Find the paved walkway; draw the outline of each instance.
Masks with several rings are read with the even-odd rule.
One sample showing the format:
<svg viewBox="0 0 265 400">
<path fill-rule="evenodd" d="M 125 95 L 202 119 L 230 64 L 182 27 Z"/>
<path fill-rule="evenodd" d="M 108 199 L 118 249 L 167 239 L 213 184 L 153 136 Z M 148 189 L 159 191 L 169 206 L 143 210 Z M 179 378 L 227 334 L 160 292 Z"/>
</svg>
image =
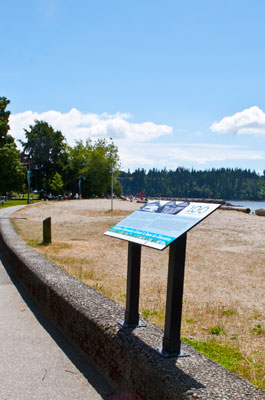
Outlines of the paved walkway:
<svg viewBox="0 0 265 400">
<path fill-rule="evenodd" d="M 37 308 L 20 285 L 12 275 L 12 273 L 0 254 L 0 378 L 0 400 L 79 400 L 115 399 L 115 394 L 112 388 L 91 367 L 87 359 L 82 356 L 53 326 Z M 10 277 L 5 271 L 9 271 Z"/>
</svg>

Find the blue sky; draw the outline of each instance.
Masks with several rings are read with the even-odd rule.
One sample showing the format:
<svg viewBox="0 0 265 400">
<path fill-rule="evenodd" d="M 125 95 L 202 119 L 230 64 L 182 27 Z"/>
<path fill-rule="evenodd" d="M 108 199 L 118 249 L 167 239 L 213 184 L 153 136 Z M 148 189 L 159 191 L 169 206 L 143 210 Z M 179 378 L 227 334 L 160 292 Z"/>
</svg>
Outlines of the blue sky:
<svg viewBox="0 0 265 400">
<path fill-rule="evenodd" d="M 11 100 L 11 133 L 18 139 L 23 137 L 23 130 L 36 119 L 46 120 L 55 128 L 61 130 L 71 145 L 78 139 L 111 137 L 119 148 L 122 168 L 160 168 L 174 169 L 180 166 L 198 169 L 229 167 L 249 168 L 261 172 L 265 167 L 265 0 L 189 0 L 185 1 L 157 0 L 99 0 L 95 1 L 85 0 L 14 0 L 1 3 L 0 94 Z"/>
</svg>

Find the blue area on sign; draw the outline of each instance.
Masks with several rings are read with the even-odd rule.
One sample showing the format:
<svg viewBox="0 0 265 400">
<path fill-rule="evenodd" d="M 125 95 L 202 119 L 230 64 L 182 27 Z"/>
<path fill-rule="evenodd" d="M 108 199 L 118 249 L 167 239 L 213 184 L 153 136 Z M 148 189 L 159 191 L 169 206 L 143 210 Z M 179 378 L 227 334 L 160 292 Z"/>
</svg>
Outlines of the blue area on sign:
<svg viewBox="0 0 265 400">
<path fill-rule="evenodd" d="M 191 202 L 168 201 L 156 200 L 147 203 L 139 209 L 110 229 L 106 234 L 115 237 L 158 249 L 162 250 L 183 234 L 189 230 L 200 221 L 220 206 L 219 204 L 199 203 Z"/>
<path fill-rule="evenodd" d="M 127 236 L 131 236 L 140 239 L 149 241 L 163 244 L 167 245 L 172 242 L 175 238 L 173 237 L 160 234 L 156 233 L 153 233 L 137 229 L 130 228 L 128 227 L 117 226 L 110 228 L 110 232 L 116 233 L 123 234 Z"/>
</svg>

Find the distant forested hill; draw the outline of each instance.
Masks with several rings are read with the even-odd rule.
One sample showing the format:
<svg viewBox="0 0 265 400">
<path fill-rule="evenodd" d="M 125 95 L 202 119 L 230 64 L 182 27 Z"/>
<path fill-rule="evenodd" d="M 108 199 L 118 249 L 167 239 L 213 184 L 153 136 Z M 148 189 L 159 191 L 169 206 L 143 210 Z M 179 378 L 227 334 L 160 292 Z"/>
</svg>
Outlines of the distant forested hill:
<svg viewBox="0 0 265 400">
<path fill-rule="evenodd" d="M 139 169 L 133 172 L 121 172 L 119 176 L 119 180 L 123 188 L 124 195 L 136 195 L 143 191 L 147 197 L 183 197 L 206 198 L 254 200 L 265 200 L 265 170 L 263 176 L 258 175 L 255 171 L 223 168 L 201 171 L 191 170 L 180 167 L 173 171 L 152 169 L 147 172 L 143 169 Z"/>
</svg>

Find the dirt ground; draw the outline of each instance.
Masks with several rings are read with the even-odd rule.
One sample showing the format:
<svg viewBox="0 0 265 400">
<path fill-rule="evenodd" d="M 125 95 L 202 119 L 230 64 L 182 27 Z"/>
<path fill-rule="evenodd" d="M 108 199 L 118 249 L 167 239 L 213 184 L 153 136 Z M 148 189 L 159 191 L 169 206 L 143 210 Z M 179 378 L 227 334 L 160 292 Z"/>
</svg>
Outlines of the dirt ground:
<svg viewBox="0 0 265 400">
<path fill-rule="evenodd" d="M 217 210 L 188 233 L 184 292 L 182 336 L 198 340 L 209 340 L 213 338 L 223 343 L 235 346 L 248 357 L 257 357 L 259 361 L 264 363 L 265 349 L 265 218 L 234 211 Z M 26 219 L 13 219 L 14 226 L 26 242 L 69 273 L 117 301 L 125 304 L 126 291 L 127 254 L 128 244 L 124 241 L 102 235 L 105 231 L 129 214 L 140 207 L 139 203 L 114 200 L 114 211 L 110 211 L 110 200 L 72 200 L 74 201 L 44 202 L 26 208 L 16 213 L 16 217 L 26 217 Z M 163 327 L 164 322 L 168 259 L 168 250 L 160 251 L 142 247 L 140 311 L 153 322 Z M 52 217 L 52 245 L 42 247 L 42 221 L 47 217 Z"/>
</svg>

